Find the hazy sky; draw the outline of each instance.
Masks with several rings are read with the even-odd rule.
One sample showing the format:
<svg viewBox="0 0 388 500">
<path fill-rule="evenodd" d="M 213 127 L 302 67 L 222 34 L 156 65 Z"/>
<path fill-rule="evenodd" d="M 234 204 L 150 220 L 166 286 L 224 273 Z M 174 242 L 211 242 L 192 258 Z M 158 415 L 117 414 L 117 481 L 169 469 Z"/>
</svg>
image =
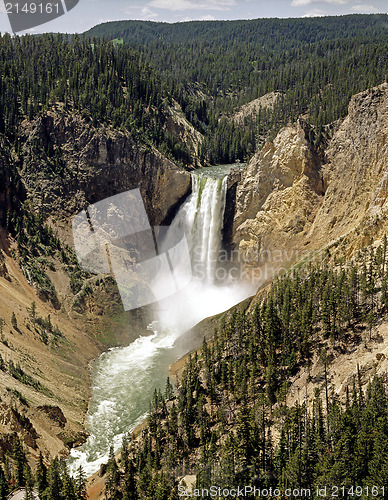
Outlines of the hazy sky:
<svg viewBox="0 0 388 500">
<path fill-rule="evenodd" d="M 60 18 L 35 29 L 33 32 L 57 31 L 71 33 L 84 31 L 97 24 L 108 21 L 127 19 L 135 19 L 174 22 L 200 19 L 205 20 L 220 19 L 224 20 L 239 19 L 248 19 L 264 17 L 306 17 L 326 15 L 338 15 L 354 13 L 388 13 L 388 0 L 241 0 L 146 0 L 142 2 L 138 0 L 80 0 L 78 5 L 71 11 Z M 2 0 L 0 0 L 0 32 L 11 31 L 9 23 Z M 53 3 L 59 0 L 52 0 Z"/>
</svg>

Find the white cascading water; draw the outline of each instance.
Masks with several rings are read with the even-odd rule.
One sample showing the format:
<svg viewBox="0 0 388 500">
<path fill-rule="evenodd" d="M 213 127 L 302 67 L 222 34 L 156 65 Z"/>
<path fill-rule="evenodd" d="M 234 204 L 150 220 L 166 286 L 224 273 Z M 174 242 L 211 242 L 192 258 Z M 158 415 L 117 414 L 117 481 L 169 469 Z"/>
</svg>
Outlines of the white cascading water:
<svg viewBox="0 0 388 500">
<path fill-rule="evenodd" d="M 190 239 L 190 247 L 193 263 L 193 270 L 202 271 L 202 280 L 206 283 L 214 283 L 216 280 L 216 272 L 221 248 L 222 232 L 227 186 L 227 175 L 222 179 L 207 177 L 200 175 L 193 175 L 192 185 L 193 189 L 193 193 L 186 210 L 186 222 L 189 228 L 188 232 Z"/>
<path fill-rule="evenodd" d="M 194 347 L 188 345 L 184 351 L 174 345 L 178 337 L 204 319 L 224 311 L 252 294 L 252 288 L 240 282 L 232 282 L 219 276 L 220 265 L 218 257 L 222 246 L 222 234 L 229 167 L 224 166 L 206 169 L 206 175 L 200 172 L 192 174 L 192 193 L 180 209 L 167 232 L 165 244 L 168 249 L 169 240 L 173 241 L 184 231 L 191 254 L 191 268 L 193 276 L 189 285 L 178 293 L 157 304 L 155 311 L 155 321 L 147 328 L 153 333 L 141 337 L 127 347 L 112 349 L 100 357 L 93 365 L 93 389 L 88 415 L 87 426 L 90 436 L 85 444 L 79 449 L 72 450 L 69 466 L 73 474 L 81 464 L 87 476 L 96 472 L 101 464 L 107 462 L 110 446 L 119 449 L 124 434 L 129 433 L 146 417 L 149 403 L 155 388 L 164 388 L 170 365 Z M 183 263 L 181 273 L 187 272 L 187 263 Z"/>
</svg>

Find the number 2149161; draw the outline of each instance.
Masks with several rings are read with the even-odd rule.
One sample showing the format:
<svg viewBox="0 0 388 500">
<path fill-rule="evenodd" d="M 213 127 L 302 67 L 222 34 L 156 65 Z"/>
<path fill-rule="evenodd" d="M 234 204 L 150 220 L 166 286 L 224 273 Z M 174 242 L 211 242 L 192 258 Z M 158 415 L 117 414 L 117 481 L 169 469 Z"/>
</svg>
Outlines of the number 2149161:
<svg viewBox="0 0 388 500">
<path fill-rule="evenodd" d="M 360 486 L 344 487 L 332 486 L 330 494 L 328 496 L 341 498 L 358 497 L 364 496 L 369 497 L 379 497 L 385 498 L 386 490 L 384 486 L 378 487 L 380 486 Z"/>
<path fill-rule="evenodd" d="M 42 3 L 26 2 L 24 3 L 6 3 L 6 8 L 7 14 L 18 14 L 22 13 L 29 14 L 50 14 L 54 13 L 59 14 L 61 11 L 62 6 L 60 2 L 54 3 Z"/>
</svg>

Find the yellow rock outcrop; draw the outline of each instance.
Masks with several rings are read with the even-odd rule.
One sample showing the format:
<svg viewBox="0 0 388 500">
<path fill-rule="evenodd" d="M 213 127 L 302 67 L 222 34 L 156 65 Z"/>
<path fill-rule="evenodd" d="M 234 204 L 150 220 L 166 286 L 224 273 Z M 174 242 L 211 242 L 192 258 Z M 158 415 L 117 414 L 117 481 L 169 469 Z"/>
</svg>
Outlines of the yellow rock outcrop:
<svg viewBox="0 0 388 500">
<path fill-rule="evenodd" d="M 308 126 L 301 120 L 296 124 L 282 129 L 273 142 L 268 143 L 252 159 L 244 173 L 237 189 L 234 225 L 234 243 L 240 250 L 264 254 L 268 257 L 272 252 L 285 250 L 283 261 L 296 260 L 301 251 L 320 249 L 333 242 L 348 235 L 347 242 L 350 248 L 360 247 L 368 238 L 379 236 L 387 227 L 388 161 L 388 84 L 383 85 L 353 96 L 349 105 L 349 112 L 329 143 L 324 155 L 319 153 L 310 141 L 312 133 Z"/>
</svg>

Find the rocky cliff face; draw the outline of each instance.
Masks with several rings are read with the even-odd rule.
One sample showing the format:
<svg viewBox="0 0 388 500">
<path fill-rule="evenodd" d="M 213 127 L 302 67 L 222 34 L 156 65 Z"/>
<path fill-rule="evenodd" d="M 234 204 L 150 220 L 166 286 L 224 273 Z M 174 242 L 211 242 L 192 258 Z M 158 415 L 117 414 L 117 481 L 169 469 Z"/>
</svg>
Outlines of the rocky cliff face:
<svg viewBox="0 0 388 500">
<path fill-rule="evenodd" d="M 295 125 L 283 128 L 272 143 L 267 143 L 261 151 L 255 155 L 243 174 L 237 190 L 234 223 L 234 244 L 242 251 L 270 253 L 276 250 L 287 250 L 286 254 L 279 257 L 279 261 L 293 260 L 301 250 L 312 250 L 319 249 L 350 232 L 354 233 L 352 241 L 364 239 L 368 231 L 377 235 L 379 227 L 386 226 L 388 159 L 387 131 L 388 127 L 388 84 L 383 84 L 377 88 L 354 96 L 349 104 L 349 113 L 329 143 L 324 155 L 317 151 L 310 140 L 314 135 L 301 120 Z"/>
<path fill-rule="evenodd" d="M 227 185 L 227 191 L 226 195 L 224 216 L 223 229 L 223 246 L 229 251 L 233 249 L 233 236 L 234 218 L 236 211 L 236 203 L 237 189 L 242 177 L 241 178 L 242 173 L 241 169 L 232 168 L 228 174 Z"/>
<path fill-rule="evenodd" d="M 200 146 L 202 143 L 204 138 L 202 134 L 195 129 L 191 123 L 189 123 L 184 114 L 180 105 L 174 100 L 172 106 L 170 106 L 165 114 L 166 118 L 166 130 L 174 137 L 186 145 L 198 163 L 198 155 Z"/>
<path fill-rule="evenodd" d="M 348 115 L 331 141 L 327 150 L 327 161 L 323 168 L 323 174 L 326 187 L 325 196 L 307 238 L 317 244 L 331 241 L 346 235 L 360 243 L 369 243 L 369 237 L 387 229 L 388 161 L 388 85 L 385 84 L 374 89 L 355 95 L 350 102 Z"/>
<path fill-rule="evenodd" d="M 254 156 L 244 172 L 236 193 L 236 210 L 234 222 L 234 242 L 243 252 L 250 251 L 261 252 L 292 245 L 308 229 L 321 202 L 324 191 L 321 169 L 321 158 L 307 138 L 308 128 L 301 120 L 296 125 L 283 128 L 272 143 L 267 143 L 261 151 Z"/>
<path fill-rule="evenodd" d="M 65 216 L 71 216 L 88 205 L 118 193 L 139 187 L 143 196 L 151 224 L 160 225 L 174 207 L 190 190 L 190 175 L 152 148 L 140 147 L 128 133 L 103 127 L 96 127 L 76 115 L 69 115 L 62 112 L 49 112 L 31 123 L 27 122 L 23 124 L 22 137 L 24 143 L 21 150 L 22 165 L 21 171 L 29 193 L 36 201 L 41 202 L 47 212 L 55 211 Z"/>
<path fill-rule="evenodd" d="M 250 102 L 244 105 L 233 115 L 233 119 L 237 122 L 242 122 L 245 118 L 253 116 L 258 116 L 260 110 L 273 110 L 275 104 L 281 95 L 281 92 L 271 92 Z"/>
</svg>

